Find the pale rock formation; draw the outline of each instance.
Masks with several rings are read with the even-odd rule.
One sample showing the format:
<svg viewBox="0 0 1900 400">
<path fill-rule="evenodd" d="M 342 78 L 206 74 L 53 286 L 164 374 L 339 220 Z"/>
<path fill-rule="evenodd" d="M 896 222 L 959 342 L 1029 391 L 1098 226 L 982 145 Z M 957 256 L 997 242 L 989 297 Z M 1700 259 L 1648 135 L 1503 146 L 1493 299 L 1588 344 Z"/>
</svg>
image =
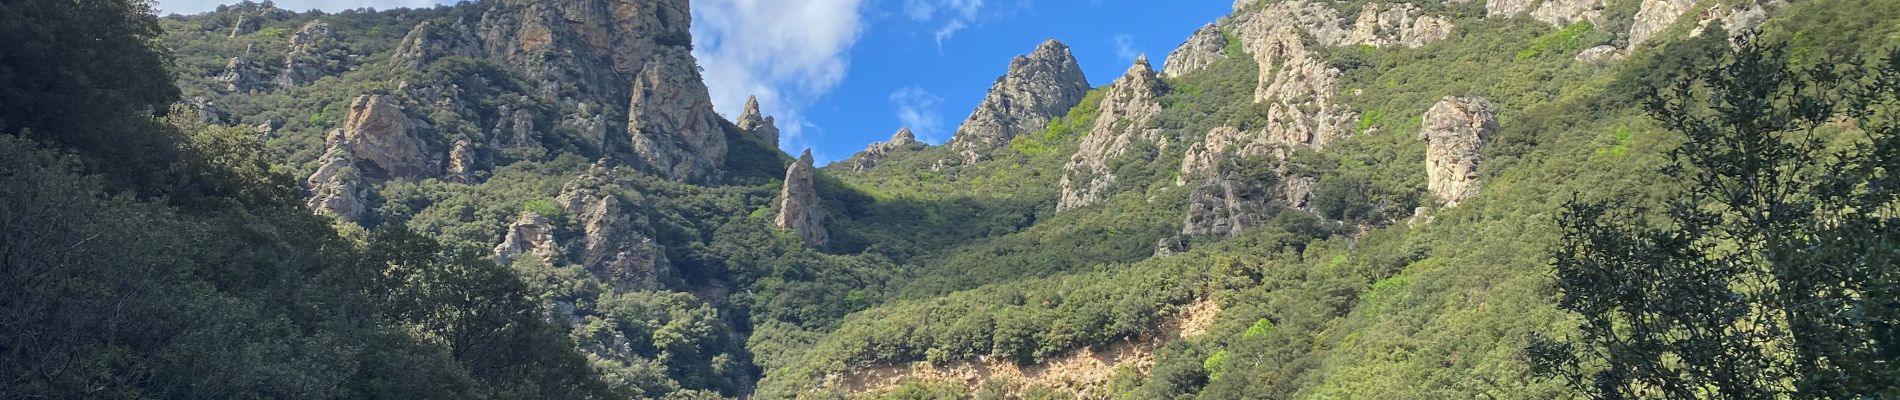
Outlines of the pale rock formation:
<svg viewBox="0 0 1900 400">
<path fill-rule="evenodd" d="M 287 87 L 301 85 L 343 71 L 345 60 L 336 59 L 329 53 L 337 49 L 339 43 L 331 26 L 322 20 L 312 20 L 291 36 L 289 48 L 281 74 L 277 78 L 276 83 L 280 86 Z"/>
<path fill-rule="evenodd" d="M 1611 45 L 1601 45 L 1586 49 L 1579 53 L 1574 59 L 1579 62 L 1599 63 L 1604 62 L 1623 60 L 1628 55 L 1623 50 Z"/>
<path fill-rule="evenodd" d="M 1266 134 L 1278 143 L 1303 143 L 1320 150 L 1332 141 L 1347 135 L 1346 127 L 1358 118 L 1357 113 L 1334 103 L 1340 71 L 1330 66 L 1317 54 L 1309 50 L 1302 36 L 1299 21 L 1272 17 L 1278 9 L 1289 3 L 1281 3 L 1238 23 L 1237 36 L 1261 66 L 1260 86 L 1256 90 L 1254 102 L 1269 104 Z"/>
<path fill-rule="evenodd" d="M 1536 20 L 1558 27 L 1564 27 L 1579 21 L 1588 21 L 1597 26 L 1603 26 L 1605 22 L 1602 15 L 1604 5 L 1602 0 L 1544 0 L 1540 1 L 1530 0 L 1486 0 L 1487 17 L 1497 18 L 1502 17 L 1514 17 L 1528 13 Z M 1535 2 L 1536 8 L 1532 8 Z"/>
<path fill-rule="evenodd" d="M 905 127 L 896 132 L 889 141 L 874 143 L 845 162 L 854 172 L 863 172 L 873 167 L 893 154 L 918 151 L 925 149 L 927 145 L 916 140 L 915 136 L 909 128 Z"/>
<path fill-rule="evenodd" d="M 726 157 L 727 145 L 720 118 L 715 112 L 707 89 L 689 52 L 683 48 L 665 48 L 658 50 L 653 61 L 646 64 L 633 86 L 628 127 L 634 156 L 649 171 L 671 179 L 693 182 L 704 182 L 718 179 Z"/>
<path fill-rule="evenodd" d="M 557 264 L 562 258 L 559 245 L 554 238 L 554 227 L 548 219 L 532 211 L 527 211 L 507 228 L 503 241 L 493 249 L 493 257 L 496 263 L 503 266 L 511 265 L 519 256 L 532 256 L 551 266 Z"/>
<path fill-rule="evenodd" d="M 1158 121 L 1162 108 L 1159 99 L 1167 90 L 1144 56 L 1138 58 L 1122 77 L 1111 84 L 1099 108 L 1100 112 L 1093 126 L 1083 139 L 1077 152 L 1065 166 L 1060 183 L 1060 196 L 1057 209 L 1061 211 L 1082 207 L 1102 201 L 1112 193 L 1117 179 L 1110 167 L 1110 161 L 1123 155 L 1138 142 L 1156 143 L 1158 148 L 1166 145 Z"/>
<path fill-rule="evenodd" d="M 445 180 L 458 183 L 475 183 L 475 164 L 472 146 L 468 141 L 457 141 L 452 147 L 449 156 Z"/>
<path fill-rule="evenodd" d="M 1672 25 L 1694 6 L 1696 0 L 1644 0 L 1641 4 L 1639 10 L 1636 15 L 1629 34 L 1629 47 L 1633 49 L 1638 47 Z"/>
<path fill-rule="evenodd" d="M 1007 145 L 1015 136 L 1043 129 L 1051 120 L 1060 116 L 1079 103 L 1089 90 L 1087 80 L 1067 45 L 1054 40 L 1044 42 L 1032 53 L 1014 59 L 1005 75 L 997 80 L 986 97 L 961 126 L 949 145 L 959 152 L 962 164 L 971 164 L 986 159 L 991 150 Z"/>
<path fill-rule="evenodd" d="M 775 118 L 770 116 L 764 116 L 761 111 L 756 96 L 752 96 L 748 98 L 743 112 L 735 124 L 739 128 L 757 136 L 766 143 L 774 146 L 778 144 L 780 131 L 775 125 Z"/>
<path fill-rule="evenodd" d="M 460 56 L 467 57 L 475 57 L 480 55 L 481 48 L 474 35 L 457 25 L 441 25 L 426 21 L 415 26 L 402 40 L 392 56 L 394 67 L 400 71 L 406 70 L 413 71 L 442 58 Z"/>
<path fill-rule="evenodd" d="M 229 58 L 224 68 L 224 73 L 218 76 L 218 81 L 225 83 L 225 92 L 236 93 L 251 93 L 264 88 L 266 84 L 262 69 L 251 58 L 254 48 L 248 45 L 246 49 L 241 55 Z"/>
<path fill-rule="evenodd" d="M 1228 41 L 1225 35 L 1216 24 L 1210 23 L 1195 32 L 1183 43 L 1167 55 L 1163 71 L 1164 76 L 1172 78 L 1204 69 L 1226 58 L 1226 52 Z"/>
<path fill-rule="evenodd" d="M 565 116 L 557 124 L 562 127 L 574 130 L 587 143 L 595 147 L 604 149 L 609 145 L 607 141 L 610 128 L 608 117 L 600 107 L 587 102 L 581 102 L 576 105 L 573 112 Z"/>
<path fill-rule="evenodd" d="M 346 147 L 331 147 L 322 157 L 322 161 L 318 168 L 306 181 L 308 199 L 305 204 L 316 213 L 333 216 L 340 220 L 348 222 L 360 222 L 366 217 L 368 209 L 368 188 L 362 176 L 354 166 L 355 159 Z"/>
<path fill-rule="evenodd" d="M 545 101 L 564 101 L 562 93 L 581 93 L 585 99 L 611 105 L 626 100 L 627 89 L 654 56 L 656 50 L 664 47 L 683 48 L 690 45 L 690 15 L 688 0 L 505 0 L 483 15 L 476 31 L 487 55 L 539 85 L 535 90 Z"/>
<path fill-rule="evenodd" d="M 780 211 L 773 223 L 778 227 L 793 231 L 808 245 L 821 247 L 828 242 L 828 232 L 823 224 L 824 211 L 818 203 L 814 181 L 814 171 L 813 158 L 808 148 L 788 170 L 781 192 Z"/>
<path fill-rule="evenodd" d="M 1426 171 L 1428 176 L 1428 188 L 1449 208 L 1477 194 L 1481 186 L 1479 172 L 1482 148 L 1499 130 L 1496 114 L 1491 103 L 1484 98 L 1447 96 L 1425 113 L 1419 136 L 1427 145 Z"/>
<path fill-rule="evenodd" d="M 1425 16 L 1419 7 L 1410 3 L 1383 4 L 1375 3 L 1367 3 L 1364 7 L 1345 42 L 1381 47 L 1396 45 L 1413 48 L 1448 38 L 1454 29 L 1450 18 L 1442 16 Z"/>
<path fill-rule="evenodd" d="M 367 178 L 418 180 L 436 176 L 438 165 L 423 149 L 423 143 L 410 134 L 410 120 L 393 100 L 379 95 L 364 95 L 357 98 L 352 102 L 345 127 L 328 145 L 332 148 L 347 147 L 357 160 L 356 165 Z"/>
<path fill-rule="evenodd" d="M 611 190 L 619 186 L 614 183 L 611 170 L 602 162 L 596 164 L 587 172 L 566 184 L 556 201 L 580 235 L 577 243 L 569 243 L 579 251 L 569 259 L 622 291 L 635 290 L 659 290 L 677 282 L 679 278 L 666 256 L 664 248 L 650 238 L 644 216 L 636 216 L 624 207 L 621 199 Z"/>
</svg>

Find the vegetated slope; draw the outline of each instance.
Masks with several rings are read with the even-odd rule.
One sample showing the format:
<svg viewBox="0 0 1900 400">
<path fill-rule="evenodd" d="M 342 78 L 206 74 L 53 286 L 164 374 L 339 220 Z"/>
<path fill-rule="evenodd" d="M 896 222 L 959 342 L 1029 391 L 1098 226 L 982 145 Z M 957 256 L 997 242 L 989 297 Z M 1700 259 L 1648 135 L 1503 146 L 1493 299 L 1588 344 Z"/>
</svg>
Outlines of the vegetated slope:
<svg viewBox="0 0 1900 400">
<path fill-rule="evenodd" d="M 811 174 L 777 150 L 771 121 L 752 109 L 732 122 L 711 113 L 690 56 L 687 1 L 626 1 L 492 1 L 416 10 L 293 13 L 253 2 L 160 21 L 186 106 L 176 115 L 236 137 L 254 134 L 274 173 L 302 180 L 308 206 L 338 219 L 342 237 L 375 244 L 363 231 L 414 230 L 441 242 L 442 250 L 407 249 L 459 262 L 498 261 L 526 286 L 493 276 L 485 288 L 523 297 L 560 346 L 519 350 L 526 356 L 585 358 L 585 379 L 618 396 L 1066 396 L 1177 397 L 1558 397 L 1569 389 L 1530 377 L 1521 349 L 1532 334 L 1565 335 L 1569 317 L 1555 308 L 1548 275 L 1556 212 L 1571 197 L 1641 199 L 1672 186 L 1652 173 L 1680 138 L 1657 128 L 1634 106 L 1635 92 L 1710 61 L 1706 50 L 1727 47 L 1727 25 L 1761 26 L 1769 39 L 1790 41 L 1806 56 L 1872 53 L 1892 43 L 1891 17 L 1833 0 L 1795 4 L 1666 0 L 1435 2 L 1247 1 L 1193 38 L 1159 71 L 1141 61 L 1109 86 L 1088 90 L 1065 46 L 1051 40 L 1012 63 L 951 146 L 922 146 L 905 135 Z M 1111 352 L 1131 340 L 1146 342 L 1140 364 L 1055 390 L 1005 381 L 848 385 L 855 376 L 928 364 L 1037 367 L 1050 360 L 1075 361 L 1080 348 Z M 1220 311 L 1202 335 L 1172 335 L 1167 326 L 1211 301 Z M 800 209 L 798 225 L 774 216 Z M 809 177 L 817 204 L 801 194 Z M 478 355 L 493 348 L 451 346 Z"/>
<path fill-rule="evenodd" d="M 1575 323 L 1555 305 L 1549 270 L 1561 205 L 1573 199 L 1650 202 L 1675 185 L 1656 174 L 1681 136 L 1658 128 L 1637 106 L 1638 92 L 1713 62 L 1708 53 L 1729 47 L 1727 36 L 1760 23 L 1761 40 L 1790 42 L 1803 63 L 1846 54 L 1874 58 L 1896 43 L 1893 28 L 1870 25 L 1879 15 L 1848 16 L 1840 2 L 1759 5 L 1751 2 L 1694 2 L 1672 5 L 1694 11 L 1669 16 L 1665 2 L 1611 1 L 1568 19 L 1534 12 L 1515 19 L 1484 4 L 1423 5 L 1421 15 L 1443 15 L 1455 29 L 1444 38 L 1415 47 L 1359 44 L 1325 45 L 1325 31 L 1303 38 L 1325 67 L 1338 69 L 1333 101 L 1352 111 L 1350 134 L 1319 149 L 1296 148 L 1255 175 L 1270 181 L 1311 178 L 1304 204 L 1272 203 L 1258 225 L 1231 239 L 1172 233 L 1196 194 L 1173 169 L 1194 148 L 1140 149 L 1115 160 L 1128 168 L 1169 172 L 1121 174 L 1121 191 L 1096 205 L 1058 212 L 1055 180 L 1081 138 L 1059 121 L 1040 134 L 1023 135 L 982 163 L 954 168 L 930 168 L 950 154 L 940 147 L 891 155 L 860 171 L 832 169 L 846 181 L 887 199 L 991 196 L 1029 204 L 1034 224 L 930 258 L 908 285 L 907 294 L 952 293 L 903 301 L 856 313 L 817 346 L 800 368 L 767 375 L 763 392 L 923 398 L 1052 394 L 1050 388 L 1010 381 L 950 380 L 927 373 L 898 388 L 858 394 L 827 382 L 849 382 L 860 370 L 925 362 L 945 366 L 1006 360 L 1029 368 L 1131 338 L 1153 336 L 1168 317 L 1193 298 L 1215 298 L 1223 310 L 1207 336 L 1168 341 L 1151 370 L 1124 372 L 1102 392 L 1137 398 L 1169 398 L 1187 393 L 1209 398 L 1369 397 L 1374 398 L 1552 397 L 1570 392 L 1563 384 L 1532 377 L 1523 349 L 1532 335 L 1565 336 Z M 1164 101 L 1163 137 L 1175 144 L 1205 140 L 1211 125 L 1274 132 L 1276 121 L 1299 114 L 1273 109 L 1275 99 L 1221 91 L 1238 82 L 1252 90 L 1255 57 L 1233 37 L 1253 17 L 1306 18 L 1330 8 L 1341 11 L 1376 10 L 1392 5 L 1261 1 L 1216 24 L 1234 47 L 1210 68 L 1164 79 L 1174 89 Z M 1429 176 L 1421 116 L 1438 109 L 1449 95 L 1484 98 L 1495 112 L 1496 129 L 1486 137 L 1472 177 L 1482 181 L 1482 194 L 1448 207 Z M 1154 257 L 1114 248 L 1131 236 L 1160 241 Z M 1282 57 L 1264 65 L 1269 80 L 1300 61 Z M 1086 104 L 1061 121 L 1087 120 L 1100 108 Z M 1657 32 L 1632 45 L 1631 28 Z M 1264 189 L 1269 197 L 1289 191 L 1283 186 Z"/>
</svg>

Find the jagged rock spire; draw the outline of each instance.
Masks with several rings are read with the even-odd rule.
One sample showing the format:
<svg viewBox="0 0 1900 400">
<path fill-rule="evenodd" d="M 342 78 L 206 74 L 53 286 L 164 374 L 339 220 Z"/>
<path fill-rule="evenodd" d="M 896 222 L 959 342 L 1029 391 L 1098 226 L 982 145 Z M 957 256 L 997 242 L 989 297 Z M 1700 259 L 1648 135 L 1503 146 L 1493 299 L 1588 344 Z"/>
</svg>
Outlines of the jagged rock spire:
<svg viewBox="0 0 1900 400">
<path fill-rule="evenodd" d="M 750 96 L 741 115 L 735 124 L 738 128 L 752 133 L 767 143 L 773 145 L 778 145 L 780 131 L 775 125 L 775 117 L 765 116 L 761 112 L 757 96 Z"/>
<path fill-rule="evenodd" d="M 781 195 L 780 212 L 775 220 L 775 226 L 796 232 L 805 243 L 814 246 L 823 246 L 828 240 L 828 233 L 823 225 L 824 211 L 818 204 L 814 181 L 814 160 L 808 148 L 793 165 L 788 169 Z"/>
<path fill-rule="evenodd" d="M 1138 57 L 1124 75 L 1111 84 L 1099 107 L 1100 112 L 1094 124 L 1065 168 L 1060 182 L 1061 192 L 1057 210 L 1068 210 L 1100 202 L 1113 193 L 1117 178 L 1110 166 L 1113 160 L 1123 155 L 1138 142 L 1155 143 L 1157 148 L 1164 148 L 1168 145 L 1159 128 L 1158 120 L 1162 110 L 1159 99 L 1167 89 L 1144 55 Z"/>
<path fill-rule="evenodd" d="M 996 81 L 983 101 L 962 125 L 949 144 L 960 153 L 962 163 L 969 164 L 985 159 L 989 151 L 1005 145 L 1016 136 L 1046 127 L 1049 121 L 1064 114 L 1079 103 L 1089 90 L 1087 80 L 1068 46 L 1053 39 L 1044 42 L 1029 54 L 1015 58 L 1006 73 Z"/>
<path fill-rule="evenodd" d="M 671 179 L 693 182 L 703 182 L 715 179 L 719 176 L 726 157 L 727 145 L 718 114 L 714 112 L 708 91 L 688 50 L 681 48 L 666 48 L 657 51 L 652 61 L 648 62 L 634 83 L 628 124 L 634 155 L 648 171 Z"/>
</svg>

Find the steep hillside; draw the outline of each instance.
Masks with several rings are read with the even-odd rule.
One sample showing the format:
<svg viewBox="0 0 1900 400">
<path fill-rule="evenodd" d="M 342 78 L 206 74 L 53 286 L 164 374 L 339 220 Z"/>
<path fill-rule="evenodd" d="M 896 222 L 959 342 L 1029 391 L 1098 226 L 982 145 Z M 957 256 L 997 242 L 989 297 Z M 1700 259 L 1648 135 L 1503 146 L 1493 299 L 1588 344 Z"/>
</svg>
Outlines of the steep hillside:
<svg viewBox="0 0 1900 400">
<path fill-rule="evenodd" d="M 599 398 L 1571 398 L 1588 389 L 1556 377 L 1533 350 L 1582 336 L 1597 317 L 1578 312 L 1564 253 L 1575 249 L 1574 204 L 1623 204 L 1633 225 L 1670 216 L 1644 207 L 1681 199 L 1696 182 L 1671 177 L 1690 134 L 1658 114 L 1657 92 L 1739 58 L 1730 50 L 1776 42 L 1781 67 L 1847 66 L 1836 57 L 1859 56 L 1876 68 L 1900 41 L 1900 2 L 1709 0 L 1241 0 L 1156 63 L 1142 56 L 1105 87 L 1091 87 L 1067 44 L 1051 39 L 997 64 L 998 78 L 946 144 L 922 144 L 908 128 L 830 166 L 780 152 L 778 122 L 753 100 L 739 116 L 716 115 L 693 53 L 688 0 L 489 0 L 417 9 L 294 12 L 248 1 L 198 15 L 150 18 L 141 2 L 26 0 L 0 7 L 0 33 L 25 39 L 0 44 L 0 184 L 0 261 L 12 292 L 0 297 L 0 397 Z M 1810 105 L 1801 120 L 1828 120 L 1826 149 L 1887 149 L 1891 112 L 1842 112 L 1888 106 L 1892 99 Z M 1885 194 L 1892 165 L 1872 165 L 1845 192 Z M 1869 284 L 1836 298 L 1885 300 L 1892 273 L 1867 273 Z M 1564 365 L 1581 376 L 1615 370 L 1588 359 Z M 1894 209 L 1875 200 L 1847 214 Z M 1888 315 L 1875 306 L 1843 315 Z"/>
</svg>

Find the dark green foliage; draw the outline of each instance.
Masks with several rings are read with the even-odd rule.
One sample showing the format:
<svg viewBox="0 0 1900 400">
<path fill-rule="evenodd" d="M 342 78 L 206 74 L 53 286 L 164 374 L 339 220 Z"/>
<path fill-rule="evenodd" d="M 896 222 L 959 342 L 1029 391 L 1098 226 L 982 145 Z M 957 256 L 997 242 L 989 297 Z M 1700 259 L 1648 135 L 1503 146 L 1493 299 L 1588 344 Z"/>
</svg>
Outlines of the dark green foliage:
<svg viewBox="0 0 1900 400">
<path fill-rule="evenodd" d="M 1862 398 L 1900 395 L 1900 371 L 1890 365 L 1900 351 L 1894 340 L 1900 312 L 1894 301 L 1899 286 L 1900 237 L 1892 211 L 1900 202 L 1894 171 L 1900 168 L 1900 136 L 1893 113 L 1900 100 L 1900 50 L 1875 65 L 1836 60 L 1807 67 L 1790 65 L 1785 44 L 1752 42 L 1718 58 L 1715 65 L 1686 66 L 1678 81 L 1646 93 L 1648 111 L 1666 128 L 1688 137 L 1661 173 L 1687 185 L 1653 214 L 1645 204 L 1576 201 L 1565 206 L 1563 247 L 1555 254 L 1560 306 L 1583 316 L 1575 342 L 1539 341 L 1529 347 L 1536 367 L 1594 398 L 1670 397 L 1675 398 Z"/>
</svg>

